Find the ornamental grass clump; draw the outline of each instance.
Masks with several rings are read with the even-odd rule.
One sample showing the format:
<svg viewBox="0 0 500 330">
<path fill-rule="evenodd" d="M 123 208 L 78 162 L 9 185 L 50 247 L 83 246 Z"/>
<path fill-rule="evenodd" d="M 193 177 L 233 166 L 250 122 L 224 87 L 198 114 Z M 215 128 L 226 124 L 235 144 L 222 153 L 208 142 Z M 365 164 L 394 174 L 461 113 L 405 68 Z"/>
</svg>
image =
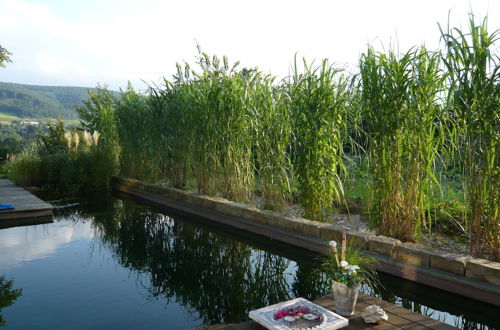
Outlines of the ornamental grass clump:
<svg viewBox="0 0 500 330">
<path fill-rule="evenodd" d="M 371 48 L 361 56 L 360 65 L 361 89 L 361 104 L 365 118 L 371 174 L 373 179 L 371 186 L 373 198 L 370 207 L 370 213 L 372 224 L 379 233 L 406 241 L 417 241 L 422 226 L 430 225 L 432 220 L 427 203 L 431 180 L 435 183 L 434 167 L 437 154 L 444 141 L 442 125 L 440 118 L 443 112 L 441 97 L 443 89 L 443 80 L 438 56 L 422 47 L 418 50 L 411 50 L 400 56 L 392 51 L 388 53 L 377 53 Z"/>
<path fill-rule="evenodd" d="M 293 172 L 289 150 L 292 134 L 291 120 L 287 105 L 287 95 L 273 85 L 274 78 L 270 76 L 263 76 L 259 73 L 255 78 L 255 82 L 252 86 L 251 110 L 250 120 L 253 133 L 253 144 L 254 158 L 257 183 L 257 189 L 263 201 L 264 208 L 273 209 L 281 209 L 285 203 L 291 200 L 292 190 Z"/>
<path fill-rule="evenodd" d="M 193 146 L 198 143 L 194 140 L 197 124 L 193 121 L 194 107 L 194 83 L 190 68 L 187 64 L 184 68 L 178 64 L 177 67 L 177 73 L 173 78 L 173 82 L 165 79 L 163 89 L 157 88 L 150 88 L 150 93 L 149 104 L 155 113 L 157 132 L 161 132 L 161 151 L 164 173 L 169 183 L 176 188 L 186 188 L 192 175 L 192 168 Z"/>
<path fill-rule="evenodd" d="M 116 102 L 115 106 L 116 110 L 115 113 L 121 151 L 120 156 L 120 171 L 122 175 L 134 177 L 140 179 L 153 181 L 162 177 L 161 165 L 165 152 L 161 147 L 162 138 L 164 129 L 159 130 L 155 125 L 162 120 L 161 116 L 156 115 L 155 111 L 148 103 L 148 96 L 142 95 L 138 93 L 129 85 Z"/>
<path fill-rule="evenodd" d="M 459 28 L 441 30 L 442 38 L 447 48 L 443 60 L 449 72 L 451 113 L 453 121 L 452 147 L 459 159 L 465 178 L 465 189 L 468 206 L 465 225 L 469 235 L 469 247 L 471 255 L 479 257 L 488 257 L 495 261 L 500 261 L 500 60 L 498 54 L 493 53 L 500 34 L 500 29 L 489 34 L 486 17 L 481 24 L 477 24 L 471 13 L 469 21 L 469 33 L 464 33 Z"/>
<path fill-rule="evenodd" d="M 334 67 L 325 60 L 317 68 L 304 62 L 305 73 L 299 73 L 295 63 L 294 73 L 286 87 L 290 100 L 290 114 L 292 121 L 293 138 L 291 155 L 300 203 L 304 210 L 305 217 L 317 220 L 325 220 L 325 213 L 332 210 L 333 203 L 342 204 L 344 195 L 343 178 L 346 173 L 346 167 L 343 160 L 343 145 L 346 138 L 346 114 L 349 102 L 349 80 L 342 70 Z"/>
<path fill-rule="evenodd" d="M 194 102 L 190 124 L 194 128 L 193 151 L 193 170 L 198 188 L 200 193 L 213 195 L 218 194 L 231 200 L 240 201 L 246 200 L 250 196 L 254 183 L 254 171 L 252 155 L 252 138 L 249 102 L 254 77 L 251 71 L 245 70 L 237 70 L 238 62 L 230 67 L 226 57 L 221 61 L 215 56 L 211 58 L 205 54 L 201 53 L 199 63 L 203 71 L 195 76 L 191 91 Z"/>
</svg>

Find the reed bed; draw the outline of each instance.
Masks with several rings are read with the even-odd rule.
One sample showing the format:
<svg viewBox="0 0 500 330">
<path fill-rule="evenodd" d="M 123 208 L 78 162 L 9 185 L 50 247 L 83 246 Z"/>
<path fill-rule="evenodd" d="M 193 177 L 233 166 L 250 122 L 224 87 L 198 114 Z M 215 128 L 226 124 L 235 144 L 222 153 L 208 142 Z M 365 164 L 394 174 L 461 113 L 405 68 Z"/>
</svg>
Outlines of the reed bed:
<svg viewBox="0 0 500 330">
<path fill-rule="evenodd" d="M 346 173 L 346 169 L 343 159 L 343 147 L 347 131 L 346 120 L 349 100 L 348 79 L 341 69 L 336 68 L 324 60 L 318 68 L 304 62 L 304 73 L 299 73 L 296 65 L 287 89 L 290 99 L 290 112 L 292 117 L 293 127 L 292 159 L 298 187 L 299 200 L 307 217 L 318 220 L 324 218 L 325 212 L 331 212 L 333 203 L 342 204 L 344 194 L 343 177 Z"/>
<path fill-rule="evenodd" d="M 500 58 L 492 52 L 500 35 L 500 29 L 489 34 L 485 18 L 479 25 L 471 14 L 469 22 L 469 32 L 463 32 L 457 28 L 441 29 L 442 38 L 447 48 L 443 58 L 449 74 L 451 113 L 453 121 L 452 147 L 460 161 L 465 178 L 466 196 L 468 207 L 465 219 L 465 225 L 469 233 L 470 254 L 477 256 L 491 255 L 493 260 L 500 260 Z"/>
<path fill-rule="evenodd" d="M 442 132 L 440 117 L 443 112 L 440 99 L 443 89 L 443 77 L 441 73 L 439 56 L 422 48 L 399 55 L 392 51 L 385 53 L 377 53 L 370 47 L 361 57 L 360 70 L 362 88 L 362 106 L 366 119 L 371 171 L 374 180 L 372 186 L 374 199 L 371 208 L 372 222 L 379 232 L 407 241 L 417 240 L 422 224 L 430 227 L 432 219 L 426 204 L 426 194 L 430 192 L 430 180 L 436 181 L 434 173 L 435 158 L 443 140 L 440 136 Z"/>
<path fill-rule="evenodd" d="M 193 150 L 193 166 L 199 193 L 210 194 L 219 193 L 224 197 L 238 201 L 247 200 L 254 185 L 254 169 L 252 159 L 252 141 L 249 99 L 251 95 L 251 87 L 254 78 L 251 72 L 243 70 L 237 70 L 237 63 L 230 67 L 227 58 L 223 58 L 222 63 L 216 55 L 212 58 L 202 52 L 199 63 L 203 71 L 195 75 L 196 79 L 190 88 L 194 102 L 193 111 L 188 125 L 194 129 Z"/>
<path fill-rule="evenodd" d="M 274 85 L 274 76 L 257 74 L 254 81 L 251 102 L 250 120 L 253 133 L 253 147 L 257 190 L 260 194 L 265 208 L 279 210 L 292 199 L 293 190 L 294 174 L 289 152 L 293 129 L 288 105 L 289 101 L 288 95 L 281 90 L 278 86 Z"/>
<path fill-rule="evenodd" d="M 453 226 L 467 231 L 471 254 L 500 260 L 500 193 L 499 134 L 500 130 L 499 59 L 494 52 L 499 32 L 488 34 L 485 21 L 478 25 L 471 19 L 469 33 L 456 29 L 440 29 L 447 51 L 430 51 L 420 46 L 401 53 L 392 50 L 378 52 L 371 47 L 360 57 L 358 73 L 350 74 L 325 60 L 317 64 L 294 65 L 293 73 L 281 81 L 254 68 L 241 68 L 238 63 L 230 64 L 226 57 L 209 56 L 200 51 L 194 70 L 187 62 L 177 66 L 177 73 L 160 86 L 151 86 L 143 95 L 130 88 L 117 97 L 101 88 L 81 108 L 82 128 L 102 133 L 99 144 L 113 164 L 119 161 L 121 174 L 157 182 L 165 182 L 177 188 L 197 189 L 199 193 L 220 196 L 237 201 L 260 197 L 265 208 L 280 209 L 288 203 L 300 203 L 306 217 L 328 222 L 330 213 L 336 208 L 349 209 L 356 194 L 364 199 L 356 211 L 367 212 L 377 233 L 416 242 L 422 233 L 442 228 L 443 214 L 450 218 Z M 461 179 L 465 185 L 465 197 L 447 200 L 448 196 L 462 196 Z"/>
</svg>

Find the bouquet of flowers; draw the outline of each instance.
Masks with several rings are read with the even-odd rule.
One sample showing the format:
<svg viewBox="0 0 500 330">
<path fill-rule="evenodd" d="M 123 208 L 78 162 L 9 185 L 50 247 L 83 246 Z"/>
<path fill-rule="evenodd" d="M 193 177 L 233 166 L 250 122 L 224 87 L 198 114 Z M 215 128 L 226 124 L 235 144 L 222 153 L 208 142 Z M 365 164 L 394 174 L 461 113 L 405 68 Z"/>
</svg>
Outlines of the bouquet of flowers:
<svg viewBox="0 0 500 330">
<path fill-rule="evenodd" d="M 374 284 L 378 283 L 377 278 L 377 274 L 374 268 L 375 259 L 362 255 L 357 248 L 347 245 L 346 234 L 347 233 L 343 232 L 341 244 L 340 259 L 337 247 L 337 241 L 329 241 L 329 254 L 325 259 L 323 265 L 323 269 L 329 278 L 334 281 L 345 284 L 349 287 L 353 287 L 357 284 L 367 283 L 370 284 Z"/>
</svg>

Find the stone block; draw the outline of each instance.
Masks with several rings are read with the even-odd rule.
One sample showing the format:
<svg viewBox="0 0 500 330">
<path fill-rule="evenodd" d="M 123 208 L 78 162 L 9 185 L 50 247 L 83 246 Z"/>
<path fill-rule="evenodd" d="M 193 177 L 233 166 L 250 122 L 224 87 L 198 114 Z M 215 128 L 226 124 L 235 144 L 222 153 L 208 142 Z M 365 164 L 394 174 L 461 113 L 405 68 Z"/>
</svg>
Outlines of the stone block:
<svg viewBox="0 0 500 330">
<path fill-rule="evenodd" d="M 342 237 L 342 231 L 345 230 L 341 226 L 329 224 L 325 226 L 320 228 L 320 238 L 329 241 L 334 240 L 338 242 L 340 242 Z"/>
<path fill-rule="evenodd" d="M 362 232 L 352 230 L 346 231 L 347 243 L 358 248 L 366 250 L 368 249 L 368 240 L 373 234 L 365 232 Z"/>
<path fill-rule="evenodd" d="M 237 203 L 225 200 L 220 200 L 222 201 L 217 201 L 215 205 L 215 210 L 216 210 L 222 213 L 234 216 L 241 217 L 242 217 L 243 213 L 243 211 L 239 204 Z"/>
<path fill-rule="evenodd" d="M 297 233 L 303 233 L 304 222 L 302 218 L 292 217 L 288 217 L 282 216 L 280 220 L 280 227 L 287 230 L 293 231 Z"/>
<path fill-rule="evenodd" d="M 164 195 L 168 197 L 169 198 L 174 199 L 180 201 L 187 201 L 189 194 L 186 192 L 179 189 L 167 187 L 166 186 Z"/>
<path fill-rule="evenodd" d="M 266 224 L 267 219 L 266 218 L 262 211 L 258 209 L 255 207 L 248 207 L 242 209 L 242 214 L 243 218 L 255 221 L 264 224 Z"/>
<path fill-rule="evenodd" d="M 500 263 L 481 259 L 472 258 L 467 261 L 466 268 L 466 277 L 490 283 L 496 285 L 500 285 Z"/>
<path fill-rule="evenodd" d="M 264 211 L 248 205 L 247 205 L 241 209 L 243 218 L 255 221 L 260 223 L 278 227 L 282 227 L 281 220 L 279 216 L 272 212 L 268 211 Z"/>
<path fill-rule="evenodd" d="M 261 210 L 254 206 L 248 205 L 242 209 L 242 217 L 249 220 L 253 220 L 258 222 L 265 223 L 265 221 L 263 217 L 262 218 Z"/>
<path fill-rule="evenodd" d="M 188 194 L 187 197 L 186 201 L 190 203 L 191 204 L 210 209 L 214 210 L 217 202 L 218 202 L 218 198 L 216 197 L 212 197 L 204 195 L 192 194 Z"/>
<path fill-rule="evenodd" d="M 430 254 L 428 249 L 422 245 L 413 243 L 403 243 L 394 246 L 393 257 L 404 262 L 409 264 L 427 267 L 431 266 L 430 265 Z"/>
<path fill-rule="evenodd" d="M 444 271 L 462 276 L 465 276 L 465 272 L 467 260 L 471 258 L 469 257 L 458 254 L 442 251 L 435 251 L 430 254 L 430 267 L 436 269 Z"/>
<path fill-rule="evenodd" d="M 316 238 L 320 238 L 321 232 L 321 228 L 328 226 L 328 224 L 326 223 L 321 222 L 317 221 L 313 221 L 302 218 L 297 218 L 301 220 L 303 224 L 302 229 L 302 233 L 305 235 L 311 236 Z"/>
<path fill-rule="evenodd" d="M 156 195 L 164 195 L 165 193 L 165 188 L 161 185 L 155 185 L 151 184 L 153 185 L 145 185 L 144 188 L 145 191 Z"/>
<path fill-rule="evenodd" d="M 401 244 L 401 241 L 393 238 L 382 236 L 371 236 L 368 240 L 368 250 L 373 252 L 391 257 L 393 256 L 394 246 Z"/>
<path fill-rule="evenodd" d="M 143 182 L 135 179 L 129 178 L 121 178 L 120 181 L 121 181 L 120 184 L 127 187 L 131 188 L 144 189 L 144 185 L 145 186 Z"/>
</svg>

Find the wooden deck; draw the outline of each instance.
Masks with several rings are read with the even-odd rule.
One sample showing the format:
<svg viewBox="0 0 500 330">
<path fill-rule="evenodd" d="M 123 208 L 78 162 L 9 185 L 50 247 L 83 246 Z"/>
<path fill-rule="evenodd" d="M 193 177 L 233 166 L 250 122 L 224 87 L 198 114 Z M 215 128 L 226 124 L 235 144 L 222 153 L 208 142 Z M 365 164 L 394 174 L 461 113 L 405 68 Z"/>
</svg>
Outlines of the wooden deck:
<svg viewBox="0 0 500 330">
<path fill-rule="evenodd" d="M 53 206 L 43 201 L 24 189 L 17 186 L 9 180 L 4 179 L 0 179 L 0 203 L 7 203 L 15 205 L 15 209 L 11 210 L 0 210 L 0 228 L 9 227 L 13 225 L 19 225 L 37 223 L 50 222 L 53 210 Z"/>
<path fill-rule="evenodd" d="M 343 329 L 443 329 L 458 329 L 454 327 L 405 309 L 371 296 L 359 293 L 355 313 L 349 318 L 349 326 Z M 386 312 L 388 316 L 388 321 L 382 321 L 377 324 L 366 324 L 360 316 L 361 312 L 368 306 L 373 304 L 381 306 Z M 194 330 L 259 330 L 266 329 L 254 321 L 244 322 L 245 323 L 202 326 Z M 334 300 L 333 295 L 329 294 L 314 301 L 316 303 L 324 307 L 333 311 L 335 310 Z"/>
</svg>

